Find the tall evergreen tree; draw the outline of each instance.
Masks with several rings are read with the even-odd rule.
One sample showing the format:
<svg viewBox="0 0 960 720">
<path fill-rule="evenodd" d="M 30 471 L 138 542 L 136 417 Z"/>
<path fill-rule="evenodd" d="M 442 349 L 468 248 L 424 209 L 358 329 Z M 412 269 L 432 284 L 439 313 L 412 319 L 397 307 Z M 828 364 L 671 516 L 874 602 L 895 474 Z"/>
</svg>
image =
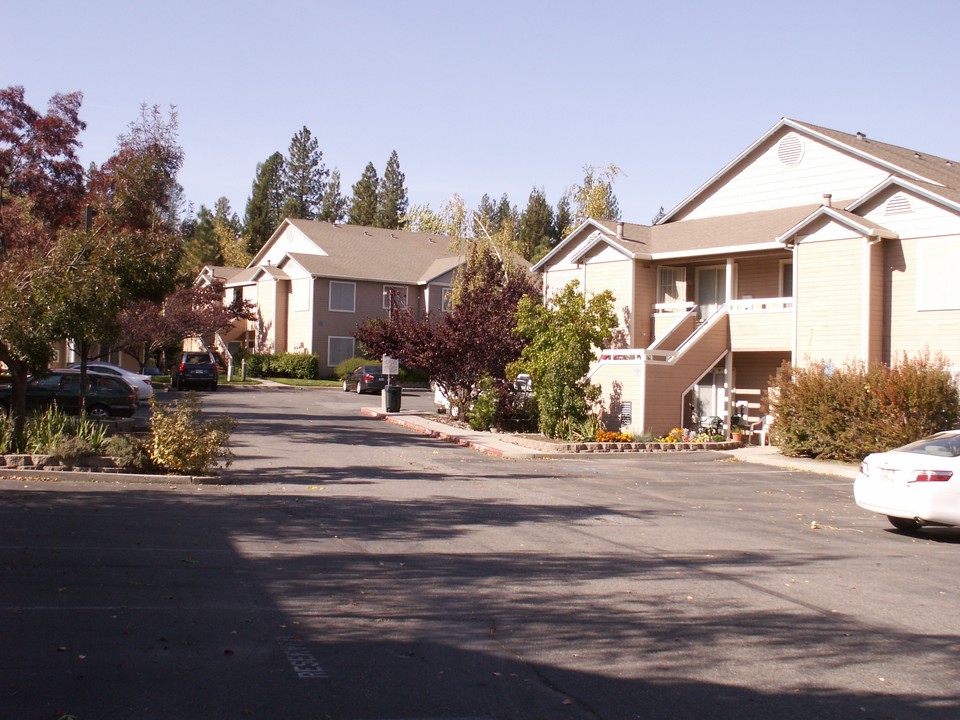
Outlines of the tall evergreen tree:
<svg viewBox="0 0 960 720">
<path fill-rule="evenodd" d="M 217 234 L 216 216 L 206 206 L 201 205 L 194 220 L 185 227 L 184 233 L 183 254 L 180 261 L 179 274 L 184 281 L 192 281 L 204 265 L 222 265 L 224 260 Z"/>
<path fill-rule="evenodd" d="M 553 232 L 552 236 L 554 244 L 566 236 L 572 229 L 572 223 L 573 221 L 571 208 L 569 194 L 564 194 L 558 202 L 554 218 Z"/>
<path fill-rule="evenodd" d="M 475 213 L 475 220 L 479 222 L 490 234 L 494 234 L 497 230 L 496 213 L 496 205 L 488 194 L 486 192 L 481 198 Z M 483 230 L 475 227 L 475 235 L 482 236 Z"/>
<path fill-rule="evenodd" d="M 408 202 L 404 173 L 401 171 L 397 152 L 393 150 L 387 163 L 383 177 L 380 182 L 379 189 L 376 225 L 383 228 L 400 229 L 402 224 L 402 219 L 407 210 Z"/>
<path fill-rule="evenodd" d="M 338 223 L 342 221 L 346 215 L 347 199 L 341 194 L 341 177 L 339 169 L 335 169 L 331 172 L 330 179 L 326 184 L 320 209 L 318 220 L 334 223 Z"/>
<path fill-rule="evenodd" d="M 258 163 L 250 197 L 247 202 L 245 214 L 244 234 L 247 251 L 254 255 L 269 238 L 283 219 L 284 191 L 284 160 L 281 152 L 275 152 L 262 163 Z"/>
<path fill-rule="evenodd" d="M 543 190 L 535 188 L 530 193 L 527 207 L 521 216 L 519 233 L 521 250 L 525 258 L 529 260 L 535 257 L 543 257 L 553 243 L 554 221 L 553 210 L 546 200 Z"/>
<path fill-rule="evenodd" d="M 378 197 L 379 181 L 377 172 L 372 162 L 369 162 L 357 183 L 353 185 L 353 195 L 349 211 L 349 223 L 356 225 L 374 226 L 376 222 L 378 203 Z"/>
<path fill-rule="evenodd" d="M 214 215 L 214 236 L 217 242 L 224 265 L 235 267 L 245 267 L 251 259 L 251 254 L 247 250 L 242 238 L 239 218 L 232 210 L 228 198 L 222 197 L 216 201 Z"/>
<path fill-rule="evenodd" d="M 305 125 L 292 139 L 284 166 L 284 185 L 285 193 L 284 216 L 301 219 L 316 219 L 322 201 L 324 186 L 328 173 L 322 161 L 322 153 L 319 149 L 318 142 Z"/>
</svg>

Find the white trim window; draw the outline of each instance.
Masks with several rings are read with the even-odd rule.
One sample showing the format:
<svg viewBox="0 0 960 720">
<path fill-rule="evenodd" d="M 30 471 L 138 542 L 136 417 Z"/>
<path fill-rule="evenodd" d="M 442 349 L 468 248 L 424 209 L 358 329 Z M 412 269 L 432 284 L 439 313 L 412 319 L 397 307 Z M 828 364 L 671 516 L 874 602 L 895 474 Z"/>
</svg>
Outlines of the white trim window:
<svg viewBox="0 0 960 720">
<path fill-rule="evenodd" d="M 405 309 L 408 305 L 408 287 L 400 285 L 383 285 L 383 309 L 388 310 L 394 307 L 400 309 Z"/>
<path fill-rule="evenodd" d="M 681 267 L 659 266 L 657 274 L 657 303 L 682 306 L 686 301 L 686 268 Z"/>
<path fill-rule="evenodd" d="M 440 311 L 444 313 L 450 312 L 452 308 L 453 292 L 453 287 L 443 287 L 441 290 L 441 298 Z"/>
<path fill-rule="evenodd" d="M 350 336 L 328 336 L 327 359 L 327 367 L 335 367 L 345 360 L 352 358 L 355 354 L 355 339 Z"/>
<path fill-rule="evenodd" d="M 355 312 L 356 306 L 356 282 L 329 281 L 329 310 L 332 312 L 346 312 L 351 313 Z"/>
</svg>

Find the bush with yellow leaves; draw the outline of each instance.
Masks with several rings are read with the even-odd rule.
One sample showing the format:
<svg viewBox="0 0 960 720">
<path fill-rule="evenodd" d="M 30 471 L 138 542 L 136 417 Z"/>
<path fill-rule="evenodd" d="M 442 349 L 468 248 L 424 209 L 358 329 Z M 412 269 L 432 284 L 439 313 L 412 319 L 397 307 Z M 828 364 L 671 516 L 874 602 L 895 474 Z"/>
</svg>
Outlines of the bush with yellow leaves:
<svg viewBox="0 0 960 720">
<path fill-rule="evenodd" d="M 202 418 L 200 401 L 195 394 L 191 393 L 175 403 L 162 403 L 152 400 L 152 444 L 150 448 L 150 459 L 160 467 L 181 474 L 204 474 L 217 467 L 221 460 L 228 467 L 233 456 L 228 447 L 230 435 L 236 426 L 236 420 L 226 416 L 209 419 Z"/>
</svg>

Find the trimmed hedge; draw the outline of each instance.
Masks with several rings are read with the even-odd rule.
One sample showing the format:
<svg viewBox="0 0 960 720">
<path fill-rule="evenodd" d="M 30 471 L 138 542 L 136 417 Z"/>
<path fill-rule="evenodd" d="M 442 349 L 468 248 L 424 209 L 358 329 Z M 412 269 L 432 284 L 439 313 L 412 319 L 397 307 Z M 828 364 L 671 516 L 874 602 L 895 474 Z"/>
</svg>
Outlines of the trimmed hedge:
<svg viewBox="0 0 960 720">
<path fill-rule="evenodd" d="M 319 377 L 319 356 L 315 354 L 291 353 L 269 354 L 259 353 L 245 355 L 247 375 L 254 377 L 277 377 L 301 379 L 315 379 Z"/>
<path fill-rule="evenodd" d="M 771 382 L 776 394 L 774 409 L 776 420 L 772 428 L 774 441 L 785 455 L 858 462 L 869 453 L 886 451 L 931 434 L 960 425 L 960 398 L 956 381 L 942 358 L 932 358 L 925 353 L 912 359 L 905 355 L 891 367 L 878 363 L 854 363 L 834 369 L 821 362 L 799 369 L 785 362 Z"/>
</svg>

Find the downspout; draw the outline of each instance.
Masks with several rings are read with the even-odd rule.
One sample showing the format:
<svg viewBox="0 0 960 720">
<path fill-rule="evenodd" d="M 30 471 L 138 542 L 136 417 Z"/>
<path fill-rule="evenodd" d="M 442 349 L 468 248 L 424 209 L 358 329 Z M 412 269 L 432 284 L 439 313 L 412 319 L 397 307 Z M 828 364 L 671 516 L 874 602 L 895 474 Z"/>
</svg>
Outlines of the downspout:
<svg viewBox="0 0 960 720">
<path fill-rule="evenodd" d="M 864 246 L 863 275 L 862 302 L 862 328 L 861 351 L 863 363 L 870 363 L 872 308 L 872 257 L 873 247 L 883 240 L 875 230 L 871 230 L 867 236 L 867 241 Z"/>
<path fill-rule="evenodd" d="M 798 243 L 796 238 L 791 249 L 793 258 L 792 267 L 793 310 L 792 324 L 791 365 L 796 367 L 797 363 L 798 341 L 798 317 L 799 307 L 798 294 L 799 260 Z"/>
<path fill-rule="evenodd" d="M 734 406 L 733 359 L 732 342 L 728 345 L 725 363 L 726 405 L 726 424 L 728 437 L 732 432 L 732 422 Z M 726 263 L 725 294 L 728 318 L 730 305 L 733 298 L 733 278 L 735 266 L 733 259 L 728 256 Z"/>
</svg>

